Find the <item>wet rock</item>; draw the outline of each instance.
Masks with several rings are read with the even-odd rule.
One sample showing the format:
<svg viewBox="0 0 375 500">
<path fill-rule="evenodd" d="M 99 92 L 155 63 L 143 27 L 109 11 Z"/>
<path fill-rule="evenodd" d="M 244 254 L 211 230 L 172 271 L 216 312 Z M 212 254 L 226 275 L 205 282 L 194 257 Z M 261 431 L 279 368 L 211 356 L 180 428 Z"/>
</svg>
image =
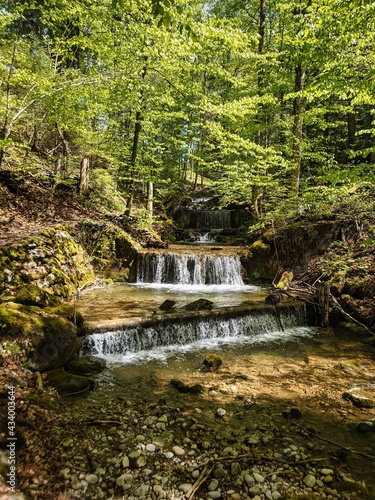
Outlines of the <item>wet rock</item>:
<svg viewBox="0 0 375 500">
<path fill-rule="evenodd" d="M 371 419 L 369 419 L 358 424 L 357 425 L 357 429 L 358 431 L 363 433 L 368 432 L 375 432 L 375 418 Z"/>
<path fill-rule="evenodd" d="M 343 393 L 342 398 L 351 401 L 356 407 L 361 408 L 375 408 L 375 384 L 365 384 L 367 385 L 358 386 L 351 389 Z"/>
<path fill-rule="evenodd" d="M 159 306 L 159 309 L 164 311 L 169 310 L 170 310 L 175 306 L 177 302 L 173 300 L 167 299 Z"/>
<path fill-rule="evenodd" d="M 215 354 L 211 354 L 211 353 L 206 355 L 202 363 L 208 370 L 214 371 L 218 369 L 223 363 L 222 359 L 217 355 Z"/>
<path fill-rule="evenodd" d="M 190 311 L 207 310 L 211 310 L 215 304 L 211 301 L 206 299 L 199 299 L 197 300 L 192 302 L 184 306 L 184 309 Z"/>
<path fill-rule="evenodd" d="M 199 394 L 203 392 L 203 386 L 199 384 L 197 384 L 190 386 L 181 381 L 177 379 L 172 379 L 170 382 L 171 385 L 176 388 L 179 392 L 184 393 Z"/>
<path fill-rule="evenodd" d="M 282 412 L 283 417 L 289 419 L 300 419 L 302 416 L 302 414 L 300 410 L 296 407 L 292 407 L 287 409 Z"/>
<path fill-rule="evenodd" d="M 62 369 L 57 369 L 46 372 L 47 377 L 46 380 L 46 384 L 56 388 L 60 395 L 66 396 L 68 395 L 79 394 L 87 391 L 94 388 L 94 382 L 88 378 L 68 373 Z"/>
<path fill-rule="evenodd" d="M 103 371 L 106 365 L 105 360 L 97 358 L 86 356 L 88 357 L 79 357 L 71 361 L 64 365 L 65 370 L 70 373 L 82 375 L 87 375 L 99 373 Z"/>
</svg>

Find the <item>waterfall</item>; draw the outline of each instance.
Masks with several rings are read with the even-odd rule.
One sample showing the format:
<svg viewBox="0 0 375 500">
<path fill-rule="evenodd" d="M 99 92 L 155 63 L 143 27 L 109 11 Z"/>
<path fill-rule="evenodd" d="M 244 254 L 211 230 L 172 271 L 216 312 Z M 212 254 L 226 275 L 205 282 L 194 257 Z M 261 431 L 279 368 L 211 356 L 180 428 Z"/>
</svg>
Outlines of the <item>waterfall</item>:
<svg viewBox="0 0 375 500">
<path fill-rule="evenodd" d="M 255 341 L 267 335 L 284 335 L 288 338 L 288 329 L 298 327 L 306 324 L 305 313 L 305 307 L 301 305 L 296 307 L 290 307 L 280 312 L 281 320 L 286 333 L 280 331 L 275 315 L 270 311 L 254 314 L 249 314 L 233 318 L 211 317 L 203 319 L 192 319 L 187 322 L 166 323 L 162 322 L 150 327 L 135 326 L 119 331 L 93 334 L 84 338 L 82 345 L 82 353 L 86 355 L 107 356 L 132 353 L 150 350 L 165 346 L 184 346 L 208 339 L 233 339 L 247 337 Z"/>
<path fill-rule="evenodd" d="M 204 210 L 200 211 L 195 211 L 195 227 L 198 229 L 223 229 L 231 227 L 231 211 L 227 210 L 215 210 L 209 211 Z"/>
<path fill-rule="evenodd" d="M 163 253 L 148 252 L 139 255 L 137 263 L 137 283 L 146 283 L 196 285 L 235 285 L 240 286 L 244 285 L 241 275 L 242 268 L 239 256 L 218 256 L 194 254 L 177 254 L 169 252 Z"/>
</svg>

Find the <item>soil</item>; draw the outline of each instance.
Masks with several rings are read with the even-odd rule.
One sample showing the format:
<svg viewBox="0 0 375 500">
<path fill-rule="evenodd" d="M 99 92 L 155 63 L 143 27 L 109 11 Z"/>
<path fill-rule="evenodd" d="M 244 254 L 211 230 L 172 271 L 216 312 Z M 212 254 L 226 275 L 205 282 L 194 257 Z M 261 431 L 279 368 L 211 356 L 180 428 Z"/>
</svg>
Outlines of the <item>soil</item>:
<svg viewBox="0 0 375 500">
<path fill-rule="evenodd" d="M 90 198 L 84 200 L 77 192 L 77 183 L 70 184 L 62 183 L 54 185 L 50 179 L 44 180 L 29 174 L 22 174 L 22 177 L 9 171 L 0 171 L 0 245 L 10 244 L 22 238 L 34 235 L 46 228 L 59 223 L 67 223 L 72 224 L 80 222 L 88 218 L 93 219 L 103 218 L 104 210 L 90 202 Z"/>
</svg>

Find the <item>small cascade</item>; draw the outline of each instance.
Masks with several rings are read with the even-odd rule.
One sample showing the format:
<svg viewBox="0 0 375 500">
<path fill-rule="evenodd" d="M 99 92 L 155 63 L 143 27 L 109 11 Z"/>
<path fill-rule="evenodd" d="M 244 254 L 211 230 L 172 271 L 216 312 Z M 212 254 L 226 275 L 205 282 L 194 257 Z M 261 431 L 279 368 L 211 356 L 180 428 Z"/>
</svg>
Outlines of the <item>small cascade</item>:
<svg viewBox="0 0 375 500">
<path fill-rule="evenodd" d="M 244 286 L 241 274 L 242 270 L 241 262 L 239 256 L 218 256 L 195 254 L 178 254 L 169 252 L 163 253 L 148 252 L 139 254 L 137 264 L 137 283 L 175 284 L 182 285 L 231 285 Z"/>
<path fill-rule="evenodd" d="M 231 217 L 232 210 L 202 210 L 186 209 L 184 212 L 187 223 L 187 227 L 192 230 L 191 239 L 192 241 L 203 242 L 213 242 L 217 241 L 217 236 L 223 230 L 232 228 Z"/>
<path fill-rule="evenodd" d="M 277 337 L 287 337 L 292 335 L 293 330 L 306 324 L 305 306 L 290 307 L 280 312 L 281 319 L 285 332 L 280 331 L 277 320 L 271 311 L 232 318 L 226 318 L 212 317 L 203 319 L 192 319 L 187 322 L 166 323 L 162 322 L 150 327 L 133 326 L 121 331 L 93 334 L 84 338 L 81 352 L 85 355 L 92 355 L 104 357 L 109 356 L 124 355 L 141 351 L 154 350 L 161 347 L 170 346 L 186 346 L 209 339 L 230 339 L 234 340 L 239 338 L 243 341 L 250 340 L 255 342 Z M 307 333 L 301 330 L 300 334 Z"/>
</svg>

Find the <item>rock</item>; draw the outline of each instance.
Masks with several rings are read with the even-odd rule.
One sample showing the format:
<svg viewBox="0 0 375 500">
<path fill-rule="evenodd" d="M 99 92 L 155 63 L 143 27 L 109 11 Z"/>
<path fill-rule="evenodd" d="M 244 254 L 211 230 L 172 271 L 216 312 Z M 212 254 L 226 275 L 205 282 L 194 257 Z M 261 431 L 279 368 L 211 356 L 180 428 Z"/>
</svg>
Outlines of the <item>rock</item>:
<svg viewBox="0 0 375 500">
<path fill-rule="evenodd" d="M 161 241 L 154 238 L 149 238 L 147 242 L 146 243 L 146 248 L 152 248 L 167 249 L 169 246 L 170 245 L 166 242 Z"/>
<path fill-rule="evenodd" d="M 199 384 L 197 384 L 190 386 L 181 381 L 177 379 L 171 379 L 170 384 L 176 388 L 179 392 L 184 393 L 199 394 L 203 392 L 203 386 Z"/>
<path fill-rule="evenodd" d="M 123 474 L 116 479 L 116 484 L 121 487 L 122 487 L 125 485 L 130 484 L 133 480 L 133 475 L 131 474 Z"/>
<path fill-rule="evenodd" d="M 17 288 L 14 300 L 14 302 L 26 305 L 33 306 L 44 307 L 52 305 L 56 305 L 60 302 L 59 298 L 54 296 L 45 290 L 36 285 L 32 284 L 27 284 Z"/>
<path fill-rule="evenodd" d="M 311 488 L 315 485 L 316 481 L 316 479 L 312 474 L 308 474 L 304 477 L 303 482 L 306 486 Z"/>
<path fill-rule="evenodd" d="M 98 476 L 94 474 L 89 474 L 85 476 L 85 479 L 87 483 L 93 485 L 97 483 L 98 481 Z"/>
<path fill-rule="evenodd" d="M 178 446 L 174 446 L 172 449 L 172 451 L 176 456 L 181 457 L 185 455 L 186 453 L 184 449 Z"/>
<path fill-rule="evenodd" d="M 289 419 L 300 419 L 302 416 L 302 414 L 300 410 L 296 407 L 292 407 L 282 412 L 283 417 Z"/>
<path fill-rule="evenodd" d="M 186 310 L 192 311 L 205 310 L 211 310 L 214 304 L 212 301 L 205 299 L 199 299 L 197 300 L 192 302 L 184 306 L 185 311 Z"/>
<path fill-rule="evenodd" d="M 206 368 L 212 371 L 214 371 L 218 369 L 223 363 L 222 359 L 217 355 L 215 354 L 207 354 L 204 359 L 202 363 Z"/>
<path fill-rule="evenodd" d="M 208 497 L 213 499 L 217 499 L 221 498 L 221 492 L 217 490 L 215 491 L 209 491 L 208 496 Z"/>
<path fill-rule="evenodd" d="M 86 356 L 88 357 L 79 357 L 65 364 L 64 367 L 65 370 L 70 373 L 82 375 L 89 375 L 99 373 L 103 371 L 106 366 L 105 360 L 97 358 Z"/>
<path fill-rule="evenodd" d="M 146 497 L 149 491 L 150 487 L 149 485 L 145 484 L 143 484 L 134 490 L 134 496 L 137 498 L 142 498 Z"/>
<path fill-rule="evenodd" d="M 159 306 L 159 309 L 164 311 L 169 310 L 170 310 L 175 306 L 177 302 L 173 300 L 167 299 Z"/>
<path fill-rule="evenodd" d="M 44 371 L 59 368 L 78 355 L 79 343 L 77 336 L 77 329 L 75 325 L 64 317 L 49 313 L 45 310 L 34 306 L 27 306 L 10 302 L 0 304 L 0 323 L 2 326 L 1 337 L 20 337 L 27 338 L 30 345 L 30 356 L 28 364 L 30 368 L 36 371 Z"/>
<path fill-rule="evenodd" d="M 213 491 L 217 489 L 219 485 L 219 483 L 218 479 L 214 478 L 215 479 L 212 479 L 208 485 L 208 489 L 209 491 Z"/>
<path fill-rule="evenodd" d="M 261 483 L 263 483 L 265 480 L 265 478 L 260 474 L 256 472 L 255 473 L 254 471 L 253 476 L 256 482 Z"/>
<path fill-rule="evenodd" d="M 66 372 L 62 369 L 57 369 L 46 372 L 46 385 L 48 385 L 56 388 L 60 395 L 66 396 L 68 395 L 79 394 L 87 391 L 94 388 L 94 382 L 88 378 L 72 374 Z"/>
<path fill-rule="evenodd" d="M 178 490 L 186 494 L 189 492 L 193 485 L 190 483 L 183 483 L 178 486 Z"/>
<path fill-rule="evenodd" d="M 357 429 L 358 431 L 363 433 L 366 432 L 375 432 L 375 418 L 371 419 L 369 419 L 358 424 L 357 425 Z"/>
<path fill-rule="evenodd" d="M 365 384 L 360 386 L 355 387 L 343 393 L 342 398 L 351 401 L 356 407 L 361 408 L 375 408 L 375 384 Z"/>
<path fill-rule="evenodd" d="M 221 408 L 218 408 L 215 413 L 216 418 L 223 419 L 226 414 L 226 410 Z"/>
</svg>

